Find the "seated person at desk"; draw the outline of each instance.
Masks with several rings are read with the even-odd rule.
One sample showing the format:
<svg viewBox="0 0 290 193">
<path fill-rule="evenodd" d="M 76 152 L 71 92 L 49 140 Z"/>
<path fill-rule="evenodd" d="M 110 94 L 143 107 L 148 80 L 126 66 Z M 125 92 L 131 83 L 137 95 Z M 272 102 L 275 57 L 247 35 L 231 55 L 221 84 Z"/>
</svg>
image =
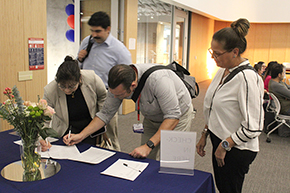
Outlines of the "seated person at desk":
<svg viewBox="0 0 290 193">
<path fill-rule="evenodd" d="M 272 78 L 269 83 L 269 92 L 274 94 L 278 99 L 280 103 L 281 107 L 280 114 L 290 115 L 290 86 L 283 82 L 282 81 L 285 77 L 286 69 L 284 65 L 276 63 L 278 64 L 274 64 L 271 71 L 271 76 Z"/>
<path fill-rule="evenodd" d="M 44 87 L 44 98 L 48 103 L 56 112 L 52 119 L 52 127 L 59 135 L 61 137 L 69 133 L 69 129 L 73 133 L 79 133 L 89 124 L 103 105 L 106 98 L 106 89 L 100 77 L 95 74 L 93 70 L 83 70 L 81 71 L 76 60 L 73 60 L 71 56 L 66 56 L 65 60 L 58 68 L 55 80 L 54 80 Z M 97 138 L 90 134 L 83 142 L 93 145 L 97 145 Z M 43 140 L 39 140 L 42 146 L 42 151 L 46 151 L 51 145 Z"/>
<path fill-rule="evenodd" d="M 161 69 L 150 74 L 139 97 L 139 102 L 140 109 L 144 117 L 143 125 L 144 127 L 144 134 L 142 134 L 141 142 L 141 146 L 134 149 L 130 154 L 132 156 L 136 158 L 149 158 L 159 160 L 159 147 L 161 130 L 168 130 L 189 131 L 190 129 L 194 114 L 190 95 L 182 80 L 171 70 L 165 69 Z M 80 133 L 72 136 L 69 139 L 67 135 L 62 138 L 67 145 L 73 145 L 78 143 L 91 134 L 107 124 L 117 111 L 124 98 L 131 98 L 141 78 L 145 71 L 154 66 L 154 64 L 136 64 L 128 66 L 123 64 L 114 66 L 110 71 L 108 80 L 109 90 L 104 106 L 89 125 Z"/>
</svg>

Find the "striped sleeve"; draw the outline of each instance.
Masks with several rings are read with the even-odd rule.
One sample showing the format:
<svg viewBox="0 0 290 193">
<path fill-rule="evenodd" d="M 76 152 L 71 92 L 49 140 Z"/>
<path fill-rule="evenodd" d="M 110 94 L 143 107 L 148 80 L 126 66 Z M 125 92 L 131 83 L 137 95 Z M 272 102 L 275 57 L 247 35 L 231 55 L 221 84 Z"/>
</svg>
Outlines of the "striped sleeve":
<svg viewBox="0 0 290 193">
<path fill-rule="evenodd" d="M 238 95 L 238 99 L 241 113 L 243 117 L 243 121 L 241 123 L 240 128 L 236 132 L 231 135 L 231 137 L 236 144 L 239 145 L 248 141 L 260 135 L 263 129 L 263 120 L 264 116 L 263 105 L 263 93 L 264 91 L 263 86 L 263 82 L 260 76 L 256 73 L 251 70 L 242 71 L 243 76 L 243 80 Z"/>
</svg>

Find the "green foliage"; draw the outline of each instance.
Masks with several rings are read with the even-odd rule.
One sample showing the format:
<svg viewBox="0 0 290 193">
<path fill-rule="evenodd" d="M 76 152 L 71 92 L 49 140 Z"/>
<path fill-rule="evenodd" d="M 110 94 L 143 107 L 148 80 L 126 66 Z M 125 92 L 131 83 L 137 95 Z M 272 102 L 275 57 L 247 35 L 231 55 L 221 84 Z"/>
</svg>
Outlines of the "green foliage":
<svg viewBox="0 0 290 193">
<path fill-rule="evenodd" d="M 35 140 L 37 140 L 40 134 L 44 139 L 49 136 L 58 137 L 55 131 L 51 128 L 44 127 L 44 123 L 51 120 L 51 116 L 53 115 L 54 111 L 48 106 L 46 101 L 42 99 L 37 103 L 33 103 L 29 101 L 24 102 L 20 96 L 20 94 L 16 86 L 11 89 L 7 87 L 3 93 L 8 99 L 0 105 L 0 118 L 8 121 L 8 123 L 15 127 L 14 129 L 20 136 L 25 143 L 35 143 Z"/>
</svg>

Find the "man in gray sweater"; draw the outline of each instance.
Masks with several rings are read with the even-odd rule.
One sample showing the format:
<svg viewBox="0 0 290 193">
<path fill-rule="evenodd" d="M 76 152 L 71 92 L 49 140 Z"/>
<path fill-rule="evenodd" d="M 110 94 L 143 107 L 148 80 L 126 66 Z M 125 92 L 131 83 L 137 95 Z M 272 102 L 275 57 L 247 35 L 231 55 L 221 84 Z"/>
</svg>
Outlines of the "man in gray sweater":
<svg viewBox="0 0 290 193">
<path fill-rule="evenodd" d="M 272 77 L 269 83 L 269 92 L 273 93 L 278 99 L 280 103 L 281 107 L 280 114 L 290 115 L 290 86 L 283 82 L 281 81 L 285 78 L 286 70 L 285 66 L 284 66 L 281 64 L 276 63 L 278 64 L 274 64 L 274 65 L 271 72 L 271 77 Z"/>
<path fill-rule="evenodd" d="M 166 69 L 161 69 L 150 74 L 141 92 L 138 102 L 141 112 L 144 117 L 143 123 L 144 129 L 144 133 L 141 138 L 141 146 L 135 148 L 135 149 L 129 154 L 135 158 L 146 158 L 160 160 L 160 150 L 161 130 L 189 131 L 192 125 L 194 114 L 190 95 L 185 85 L 179 77 L 172 70 Z M 72 134 L 69 139 L 68 135 L 64 136 L 63 141 L 68 145 L 73 145 L 80 142 L 88 136 L 101 128 L 110 121 L 119 108 L 124 98 L 131 98 L 137 87 L 143 74 L 150 68 L 156 65 L 154 64 L 133 64 L 129 66 L 122 64 L 112 67 L 109 73 L 108 79 L 109 91 L 106 99 L 100 113 L 97 113 L 96 116 L 90 124 L 80 133 L 76 135 Z"/>
</svg>

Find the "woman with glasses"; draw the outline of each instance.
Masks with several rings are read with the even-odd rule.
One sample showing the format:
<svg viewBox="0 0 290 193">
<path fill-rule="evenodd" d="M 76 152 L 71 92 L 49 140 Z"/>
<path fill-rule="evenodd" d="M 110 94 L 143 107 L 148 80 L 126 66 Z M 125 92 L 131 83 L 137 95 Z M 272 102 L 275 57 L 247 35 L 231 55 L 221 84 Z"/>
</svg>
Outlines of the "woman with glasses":
<svg viewBox="0 0 290 193">
<path fill-rule="evenodd" d="M 266 67 L 266 66 L 264 62 L 260 61 L 258 63 L 254 65 L 254 67 L 258 74 L 259 74 L 262 78 L 265 71 Z"/>
<path fill-rule="evenodd" d="M 220 193 L 230 193 L 241 192 L 245 174 L 249 171 L 249 166 L 255 158 L 259 149 L 259 144 L 258 137 L 263 129 L 263 110 L 262 106 L 263 100 L 263 79 L 252 69 L 245 69 L 239 72 L 228 81 L 224 83 L 225 79 L 236 69 L 246 65 L 250 66 L 249 61 L 240 55 L 245 51 L 247 44 L 245 37 L 251 24 L 245 19 L 239 19 L 231 24 L 231 27 L 224 28 L 216 32 L 213 36 L 210 51 L 212 57 L 220 68 L 213 79 L 206 93 L 204 101 L 204 114 L 206 123 L 200 139 L 196 146 L 197 152 L 200 156 L 205 156 L 205 148 L 207 136 L 210 135 L 211 142 L 213 146 L 212 157 L 212 161 L 216 185 Z"/>
<path fill-rule="evenodd" d="M 88 70 L 80 70 L 77 61 L 72 59 L 70 56 L 66 56 L 65 60 L 59 67 L 57 71 L 55 80 L 54 80 L 44 87 L 44 99 L 46 99 L 48 103 L 55 111 L 52 121 L 52 127 L 59 135 L 61 137 L 69 133 L 79 133 L 88 125 L 95 116 L 96 112 L 98 112 L 103 105 L 106 97 L 106 89 L 101 78 L 94 73 L 94 71 Z M 84 142 L 95 146 L 98 138 L 91 135 L 84 140 Z M 42 140 L 41 142 L 43 151 L 46 151 L 50 144 Z"/>
</svg>

